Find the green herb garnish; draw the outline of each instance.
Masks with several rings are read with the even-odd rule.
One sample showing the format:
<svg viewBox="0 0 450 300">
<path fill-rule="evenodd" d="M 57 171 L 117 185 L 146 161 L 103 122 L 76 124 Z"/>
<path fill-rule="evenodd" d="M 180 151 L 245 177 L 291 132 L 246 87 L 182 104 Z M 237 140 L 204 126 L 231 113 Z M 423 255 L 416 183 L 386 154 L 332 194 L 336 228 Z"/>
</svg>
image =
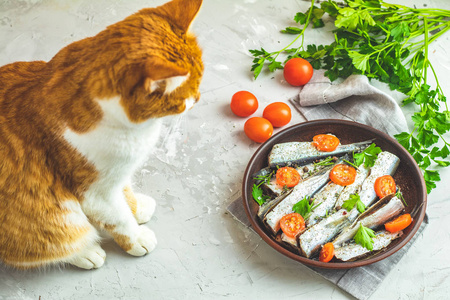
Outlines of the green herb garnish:
<svg viewBox="0 0 450 300">
<path fill-rule="evenodd" d="M 314 205 L 312 204 L 314 203 L 310 203 L 310 198 L 311 197 L 307 196 L 301 200 L 294 205 L 292 209 L 295 212 L 300 214 L 305 219 L 307 219 L 310 215 L 313 210 L 321 204 L 321 203 Z"/>
<path fill-rule="evenodd" d="M 434 8 L 413 8 L 402 5 L 392 4 L 379 0 L 346 0 L 341 4 L 331 0 L 321 2 L 318 8 L 312 0 L 310 8 L 304 13 L 300 12 L 295 15 L 294 20 L 300 27 L 290 26 L 281 32 L 296 35 L 293 41 L 279 51 L 249 50 L 253 56 L 252 70 L 256 79 L 265 67 L 272 72 L 283 67 L 287 60 L 296 57 L 307 59 L 315 69 L 326 69 L 325 75 L 333 81 L 339 78 L 346 78 L 353 74 L 361 74 L 388 84 L 390 88 L 406 95 L 403 104 L 416 105 L 416 111 L 411 115 L 414 126 L 411 132 L 403 132 L 394 136 L 412 155 L 423 172 L 428 193 L 436 186 L 436 182 L 441 180 L 439 173 L 434 167 L 449 167 L 450 141 L 446 140 L 446 133 L 450 131 L 450 113 L 442 87 L 436 72 L 430 61 L 430 44 L 450 30 L 450 10 Z M 334 22 L 334 41 L 327 45 L 304 45 L 305 31 L 311 23 L 313 28 L 323 27 L 322 16 L 327 13 Z M 370 164 L 370 159 L 366 162 Z"/>
<path fill-rule="evenodd" d="M 373 239 L 371 238 L 375 237 L 375 235 L 374 231 L 364 226 L 360 223 L 360 226 L 354 237 L 354 242 L 362 246 L 371 251 L 373 250 Z"/>
<path fill-rule="evenodd" d="M 331 157 L 327 157 L 327 158 L 322 160 L 318 162 L 316 162 L 312 165 L 317 166 L 326 166 L 333 165 L 335 163 L 334 158 L 330 156 Z"/>
<path fill-rule="evenodd" d="M 266 195 L 263 194 L 263 190 L 260 187 L 261 183 L 258 185 L 254 184 L 252 190 L 252 195 L 254 199 L 260 206 L 264 204 L 270 197 Z"/>
<path fill-rule="evenodd" d="M 378 154 L 382 152 L 381 148 L 377 147 L 373 142 L 371 145 L 361 152 L 359 153 L 353 153 L 353 157 L 354 163 L 357 167 L 364 163 L 365 168 L 366 167 L 373 167 L 376 159 L 377 159 Z"/>
<path fill-rule="evenodd" d="M 276 171 L 272 171 L 271 173 L 264 175 L 258 175 L 254 178 L 253 179 L 257 181 L 262 181 L 264 183 L 268 184 L 270 181 L 272 177 L 275 172 Z"/>
<path fill-rule="evenodd" d="M 358 211 L 361 213 L 363 213 L 364 212 L 366 208 L 363 202 L 362 202 L 358 193 L 357 193 L 350 195 L 350 198 L 343 203 L 342 207 L 348 211 L 352 210 L 356 205 Z"/>
<path fill-rule="evenodd" d="M 351 162 L 345 159 L 343 159 L 343 161 L 352 166 L 358 171 L 358 166 Z"/>
<path fill-rule="evenodd" d="M 400 190 L 395 194 L 396 197 L 401 199 L 406 207 L 408 206 L 403 196 L 403 195 Z"/>
</svg>

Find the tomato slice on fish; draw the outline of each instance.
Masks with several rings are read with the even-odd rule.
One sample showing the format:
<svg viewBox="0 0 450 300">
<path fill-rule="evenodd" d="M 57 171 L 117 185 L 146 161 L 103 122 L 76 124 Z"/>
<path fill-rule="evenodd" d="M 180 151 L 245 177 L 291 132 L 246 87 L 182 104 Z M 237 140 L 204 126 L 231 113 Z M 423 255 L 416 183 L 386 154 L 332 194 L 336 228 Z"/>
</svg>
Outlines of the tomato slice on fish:
<svg viewBox="0 0 450 300">
<path fill-rule="evenodd" d="M 356 175 L 356 169 L 348 165 L 344 164 L 338 164 L 333 167 L 333 168 L 330 173 L 330 179 L 335 183 L 342 186 L 346 186 L 351 184 L 355 181 Z"/>
<path fill-rule="evenodd" d="M 334 151 L 338 146 L 340 142 L 338 138 L 335 136 L 327 134 L 320 134 L 313 137 L 313 144 L 319 151 L 328 152 Z"/>
<path fill-rule="evenodd" d="M 296 235 L 305 229 L 305 222 L 303 218 L 300 214 L 296 213 L 292 213 L 282 217 L 280 221 L 280 225 L 281 229 L 285 235 L 291 238 L 295 238 Z"/>
<path fill-rule="evenodd" d="M 379 198 L 383 198 L 387 195 L 395 193 L 396 189 L 396 185 L 394 179 L 389 175 L 385 175 L 380 177 L 379 177 L 375 180 L 374 187 L 376 193 Z"/>
<path fill-rule="evenodd" d="M 397 232 L 406 228 L 412 223 L 412 219 L 410 214 L 404 214 L 400 216 L 392 221 L 385 224 L 385 229 L 390 232 L 393 233 Z"/>
<path fill-rule="evenodd" d="M 299 172 L 295 169 L 291 167 L 282 167 L 277 170 L 276 175 L 276 181 L 280 186 L 285 187 L 293 187 L 298 184 L 301 179 Z"/>
<path fill-rule="evenodd" d="M 330 243 L 326 243 L 322 248 L 320 252 L 319 259 L 322 262 L 329 262 L 334 256 L 334 247 L 333 243 L 329 242 Z"/>
</svg>

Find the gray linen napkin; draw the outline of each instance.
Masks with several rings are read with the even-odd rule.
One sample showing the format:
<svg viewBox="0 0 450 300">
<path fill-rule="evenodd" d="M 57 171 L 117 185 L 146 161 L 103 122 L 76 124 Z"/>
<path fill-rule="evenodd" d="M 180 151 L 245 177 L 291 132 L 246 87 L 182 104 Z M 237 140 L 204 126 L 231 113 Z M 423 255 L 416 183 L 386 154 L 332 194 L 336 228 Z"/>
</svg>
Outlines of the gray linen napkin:
<svg viewBox="0 0 450 300">
<path fill-rule="evenodd" d="M 308 84 L 303 87 L 296 99 L 291 99 L 291 101 L 303 116 L 306 120 L 327 119 L 343 119 L 357 122 L 365 124 L 392 135 L 408 130 L 406 120 L 399 106 L 392 97 L 371 85 L 367 77 L 362 75 L 352 75 L 343 81 L 342 80 L 331 83 L 329 79 L 324 76 L 324 70 L 317 70 Z"/>
<path fill-rule="evenodd" d="M 310 82 L 303 87 L 297 97 L 289 100 L 296 110 L 304 116 L 306 120 L 327 119 L 345 119 L 365 124 L 392 135 L 402 132 L 407 130 L 407 124 L 401 109 L 392 97 L 372 86 L 366 76 L 360 75 L 353 75 L 342 81 L 331 82 L 324 74 L 324 70 L 317 70 L 314 74 Z M 345 270 L 331 270 L 309 267 L 312 270 L 358 299 L 368 299 L 375 291 L 389 272 L 399 261 L 421 234 L 429 221 L 426 215 L 424 221 L 412 240 L 400 250 L 391 256 L 379 262 L 367 266 Z M 251 228 L 250 223 L 245 213 L 242 201 L 240 197 L 227 206 L 228 212 L 245 225 Z"/>
</svg>

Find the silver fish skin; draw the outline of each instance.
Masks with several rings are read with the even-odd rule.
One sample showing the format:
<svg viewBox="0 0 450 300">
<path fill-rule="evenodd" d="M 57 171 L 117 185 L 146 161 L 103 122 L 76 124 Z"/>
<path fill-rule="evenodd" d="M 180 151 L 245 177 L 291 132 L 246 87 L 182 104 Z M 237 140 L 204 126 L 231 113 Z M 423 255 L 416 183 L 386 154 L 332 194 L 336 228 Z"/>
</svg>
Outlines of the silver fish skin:
<svg viewBox="0 0 450 300">
<path fill-rule="evenodd" d="M 280 228 L 279 221 L 283 216 L 293 212 L 292 208 L 294 204 L 295 204 L 307 196 L 311 197 L 326 184 L 329 180 L 329 174 L 332 168 L 327 168 L 321 172 L 317 175 L 309 178 L 303 181 L 298 184 L 293 188 L 291 193 L 276 205 L 266 216 L 265 221 L 268 226 L 275 235 Z"/>
<path fill-rule="evenodd" d="M 367 207 L 373 204 L 377 197 L 375 192 L 374 187 L 375 180 L 379 177 L 386 175 L 390 175 L 392 176 L 395 172 L 401 160 L 395 155 L 389 152 L 385 151 L 380 153 L 379 153 L 374 165 L 370 170 L 370 174 L 364 181 L 361 187 L 361 191 L 359 195 L 362 203 Z M 348 217 L 351 223 L 357 218 L 360 213 L 355 206 L 350 212 Z"/>
<path fill-rule="evenodd" d="M 337 157 L 354 152 L 360 152 L 369 146 L 372 142 L 372 140 L 362 142 L 344 145 L 339 145 L 333 152 L 323 152 L 316 149 L 312 142 L 294 142 L 282 143 L 274 145 L 268 157 L 270 167 L 280 166 L 305 165 L 319 159 L 323 159 L 330 156 L 337 156 Z"/>
<path fill-rule="evenodd" d="M 363 164 L 358 167 L 355 180 L 354 183 L 351 184 L 345 187 L 339 196 L 335 204 L 335 209 L 336 211 L 340 209 L 345 201 L 349 199 L 350 199 L 350 195 L 360 192 L 361 186 L 369 174 L 371 168 L 367 167 L 366 168 Z"/>
<path fill-rule="evenodd" d="M 373 239 L 373 251 L 369 250 L 362 246 L 353 242 L 352 242 L 341 247 L 336 248 L 334 253 L 336 258 L 343 261 L 352 261 L 367 255 L 368 254 L 375 251 L 381 250 L 388 246 L 392 241 L 402 236 L 403 232 L 401 231 L 393 233 L 384 230 L 375 233 L 375 237 Z"/>
<path fill-rule="evenodd" d="M 264 221 L 265 218 L 268 213 L 285 198 L 293 191 L 291 190 L 290 190 L 283 194 L 282 194 L 275 198 L 266 202 L 262 205 L 260 206 L 257 214 L 260 219 L 260 220 Z"/>
<path fill-rule="evenodd" d="M 333 209 L 338 198 L 344 187 L 335 183 L 330 181 L 319 191 L 314 196 L 312 204 L 314 208 L 307 219 L 305 221 L 307 228 L 315 224 L 321 220 L 324 217 Z"/>
<path fill-rule="evenodd" d="M 401 199 L 393 195 L 389 195 L 381 199 L 366 211 L 359 216 L 351 226 L 345 228 L 333 241 L 333 246 L 338 247 L 352 239 L 358 230 L 361 224 L 362 225 L 370 229 L 374 229 L 384 224 L 389 220 L 398 215 L 405 209 L 405 207 Z"/>
<path fill-rule="evenodd" d="M 321 220 L 321 221 L 310 227 L 301 235 L 299 237 L 298 245 L 303 256 L 309 258 L 319 251 L 320 247 L 324 244 L 328 242 L 342 230 L 342 229 L 350 224 L 347 218 L 348 213 L 344 208 L 333 214 Z"/>
</svg>

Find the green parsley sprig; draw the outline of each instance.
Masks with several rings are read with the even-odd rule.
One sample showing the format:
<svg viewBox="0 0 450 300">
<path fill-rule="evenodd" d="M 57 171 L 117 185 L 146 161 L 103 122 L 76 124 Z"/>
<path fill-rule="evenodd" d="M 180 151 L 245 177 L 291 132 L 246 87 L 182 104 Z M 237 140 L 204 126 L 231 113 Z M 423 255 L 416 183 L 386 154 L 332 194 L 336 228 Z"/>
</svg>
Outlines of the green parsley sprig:
<svg viewBox="0 0 450 300">
<path fill-rule="evenodd" d="M 406 6 L 387 3 L 381 0 L 345 0 L 345 7 L 331 0 L 322 2 L 319 7 L 314 6 L 314 0 L 307 12 L 297 14 L 293 20 L 304 27 L 289 27 L 281 32 L 297 35 L 289 45 L 278 51 L 268 52 L 263 49 L 250 51 L 254 57 L 252 69 L 256 79 L 266 65 L 271 72 L 283 68 L 283 63 L 277 60 L 282 52 L 288 60 L 294 57 L 301 57 L 309 60 L 315 69 L 326 68 L 326 75 L 333 81 L 339 77 L 345 78 L 353 74 L 362 74 L 388 84 L 391 89 L 400 91 L 407 96 L 403 101 L 404 105 L 413 104 L 417 105 L 417 110 L 413 115 L 414 129 L 410 132 L 403 132 L 394 136 L 409 151 L 423 171 L 428 193 L 436 186 L 436 182 L 441 180 L 436 167 L 449 167 L 450 142 L 445 139 L 444 134 L 450 131 L 450 112 L 439 79 L 429 59 L 429 45 L 450 30 L 450 10 L 427 8 L 411 8 Z M 324 25 L 320 20 L 325 13 L 335 20 L 334 41 L 328 45 L 308 45 L 304 49 L 304 33 L 309 24 L 316 28 Z M 429 76 L 434 77 L 436 85 L 433 89 L 429 84 Z M 293 46 L 300 39 L 300 45 Z"/>
<path fill-rule="evenodd" d="M 360 223 L 360 226 L 354 237 L 354 239 L 355 243 L 359 244 L 367 249 L 371 251 L 373 250 L 373 239 L 371 238 L 375 237 L 375 235 L 374 231 L 364 226 Z"/>
<path fill-rule="evenodd" d="M 274 173 L 274 171 L 265 175 L 258 175 L 253 179 L 260 182 L 257 184 L 253 184 L 252 191 L 252 195 L 254 199 L 260 206 L 264 204 L 270 197 L 266 195 L 264 195 L 261 185 L 265 183 L 269 183 Z"/>
<path fill-rule="evenodd" d="M 264 195 L 263 191 L 260 187 L 260 186 L 263 182 L 262 181 L 259 185 L 253 184 L 252 191 L 252 195 L 254 199 L 260 206 L 264 204 L 270 197 L 266 195 Z"/>
<path fill-rule="evenodd" d="M 365 168 L 366 167 L 373 167 L 376 160 L 378 156 L 378 154 L 382 152 L 381 148 L 377 147 L 373 142 L 372 144 L 361 152 L 359 153 L 354 153 L 353 156 L 354 163 L 357 167 L 364 163 Z"/>
<path fill-rule="evenodd" d="M 292 209 L 295 212 L 300 214 L 305 219 L 307 219 L 310 215 L 312 211 L 320 205 L 320 203 L 315 205 L 312 204 L 314 203 L 310 203 L 310 198 L 308 195 L 301 200 L 295 204 L 294 205 Z"/>
<path fill-rule="evenodd" d="M 366 207 L 363 202 L 362 202 L 358 193 L 354 193 L 356 194 L 351 194 L 349 199 L 343 202 L 342 208 L 347 209 L 345 210 L 350 211 L 356 206 L 358 211 L 361 213 L 362 213 L 365 211 Z"/>
</svg>

